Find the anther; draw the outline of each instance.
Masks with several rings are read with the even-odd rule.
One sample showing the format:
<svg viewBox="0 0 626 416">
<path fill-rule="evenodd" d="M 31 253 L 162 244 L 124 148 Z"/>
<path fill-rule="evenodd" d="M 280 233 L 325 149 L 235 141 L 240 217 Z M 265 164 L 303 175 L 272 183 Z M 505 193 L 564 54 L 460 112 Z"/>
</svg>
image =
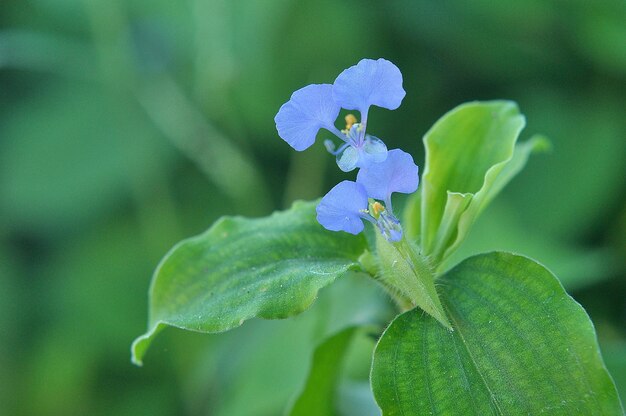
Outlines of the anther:
<svg viewBox="0 0 626 416">
<path fill-rule="evenodd" d="M 346 126 L 346 130 L 349 131 L 354 124 L 358 121 L 356 117 L 352 114 L 347 114 L 345 117 Z"/>
<path fill-rule="evenodd" d="M 385 211 L 385 207 L 380 202 L 376 201 L 371 206 L 373 213 L 376 218 L 378 218 L 383 211 Z"/>
</svg>

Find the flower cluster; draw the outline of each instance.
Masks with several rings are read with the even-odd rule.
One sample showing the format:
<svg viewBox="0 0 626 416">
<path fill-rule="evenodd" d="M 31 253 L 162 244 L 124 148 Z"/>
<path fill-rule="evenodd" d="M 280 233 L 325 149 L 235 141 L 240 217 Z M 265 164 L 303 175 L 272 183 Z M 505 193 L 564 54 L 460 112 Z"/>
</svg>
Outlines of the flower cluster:
<svg viewBox="0 0 626 416">
<path fill-rule="evenodd" d="M 339 168 L 346 173 L 359 167 L 356 181 L 343 181 L 331 189 L 322 199 L 317 208 L 317 219 L 326 229 L 357 234 L 364 229 L 363 219 L 376 225 L 387 240 L 395 242 L 402 239 L 402 228 L 392 209 L 391 196 L 393 192 L 414 193 L 418 186 L 418 168 L 409 154 L 399 149 L 388 150 L 383 141 L 366 133 L 368 113 L 371 105 L 393 110 L 399 107 L 405 95 L 400 71 L 394 64 L 384 59 L 363 59 L 358 64 L 343 71 L 332 84 L 313 84 L 295 91 L 288 102 L 281 107 L 275 118 L 278 135 L 297 151 L 302 151 L 313 145 L 320 129 L 325 129 L 344 142 L 337 148 L 330 139 L 324 143 L 328 151 L 336 157 Z M 334 125 L 342 108 L 350 111 L 355 110 L 360 113 L 361 122 L 352 114 L 347 114 L 345 129 L 340 130 Z"/>
</svg>

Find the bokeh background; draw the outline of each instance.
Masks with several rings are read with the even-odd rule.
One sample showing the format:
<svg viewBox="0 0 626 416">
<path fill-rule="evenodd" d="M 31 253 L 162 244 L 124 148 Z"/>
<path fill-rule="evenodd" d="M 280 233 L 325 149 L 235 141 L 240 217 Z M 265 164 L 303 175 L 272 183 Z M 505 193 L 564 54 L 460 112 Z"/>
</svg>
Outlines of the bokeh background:
<svg viewBox="0 0 626 416">
<path fill-rule="evenodd" d="M 235 0 L 2 0 L 0 12 L 0 406 L 3 415 L 41 415 L 276 415 L 305 370 L 315 341 L 301 329 L 313 325 L 307 315 L 293 322 L 252 322 L 222 337 L 166 330 L 149 351 L 143 369 L 130 365 L 129 343 L 146 328 L 147 292 L 152 271 L 163 254 L 178 240 L 201 232 L 222 214 L 261 216 L 288 206 L 294 199 L 319 197 L 346 174 L 341 174 L 321 144 L 298 155 L 277 137 L 272 117 L 295 89 L 310 83 L 332 82 L 337 74 L 363 57 L 385 57 L 401 67 L 407 95 L 398 111 L 371 110 L 369 128 L 391 147 L 402 147 L 423 164 L 422 134 L 445 112 L 464 101 L 505 98 L 517 101 L 528 120 L 522 139 L 541 132 L 552 140 L 552 152 L 533 156 L 527 167 L 484 214 L 458 256 L 499 248 L 526 254 L 549 266 L 592 317 L 606 361 L 625 400 L 626 384 L 626 3 L 622 0 L 429 1 Z"/>
</svg>

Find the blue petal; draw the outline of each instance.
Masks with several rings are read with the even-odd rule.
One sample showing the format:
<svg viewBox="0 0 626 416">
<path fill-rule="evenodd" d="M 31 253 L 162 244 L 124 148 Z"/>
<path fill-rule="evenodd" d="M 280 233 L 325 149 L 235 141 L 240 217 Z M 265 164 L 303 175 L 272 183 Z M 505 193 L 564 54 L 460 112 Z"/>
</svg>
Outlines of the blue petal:
<svg viewBox="0 0 626 416">
<path fill-rule="evenodd" d="M 387 157 L 383 163 L 371 164 L 367 167 L 360 170 L 357 176 L 357 182 L 365 187 L 368 196 L 375 199 L 383 200 L 387 200 L 393 192 L 397 192 L 410 194 L 416 191 L 419 183 L 418 172 L 418 168 L 411 155 L 399 149 L 395 149 L 387 152 Z"/>
<path fill-rule="evenodd" d="M 344 231 L 355 235 L 359 233 L 363 230 L 364 226 L 360 211 L 367 209 L 368 203 L 367 195 L 365 190 L 361 185 L 351 181 L 342 181 L 330 190 L 321 200 L 316 209 L 318 222 L 327 229 L 333 231 Z"/>
<path fill-rule="evenodd" d="M 362 147 L 358 164 L 358 168 L 367 168 L 369 165 L 381 163 L 386 160 L 388 152 L 385 143 L 381 140 L 373 136 L 367 135 L 365 139 Z"/>
<path fill-rule="evenodd" d="M 402 86 L 402 75 L 399 69 L 391 62 L 381 58 L 377 60 L 363 59 L 356 65 L 345 70 L 338 76 L 333 85 L 333 98 L 343 108 L 350 110 L 359 110 L 363 117 L 370 105 L 374 105 L 392 110 L 399 107 L 406 93 Z"/>
<path fill-rule="evenodd" d="M 353 170 L 358 166 L 360 158 L 360 153 L 358 149 L 352 146 L 347 146 L 344 151 L 340 153 L 337 157 L 337 164 L 343 172 L 349 172 Z"/>
<path fill-rule="evenodd" d="M 340 106 L 332 99 L 332 84 L 312 84 L 294 92 L 288 102 L 282 105 L 274 120 L 280 137 L 296 150 L 301 151 L 309 147 L 315 142 L 315 138 L 320 128 L 334 129 L 334 123 L 340 111 Z"/>
<path fill-rule="evenodd" d="M 386 159 L 387 155 L 387 147 L 379 138 L 367 135 L 362 147 L 348 146 L 337 157 L 337 164 L 342 171 L 349 172 L 357 168 L 363 168 L 375 163 L 380 163 Z"/>
</svg>

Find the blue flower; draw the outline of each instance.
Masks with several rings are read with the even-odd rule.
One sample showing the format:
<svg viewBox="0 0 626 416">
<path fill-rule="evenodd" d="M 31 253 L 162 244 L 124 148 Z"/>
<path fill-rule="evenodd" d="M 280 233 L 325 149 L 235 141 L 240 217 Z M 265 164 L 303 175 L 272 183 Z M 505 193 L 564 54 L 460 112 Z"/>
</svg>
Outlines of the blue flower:
<svg viewBox="0 0 626 416">
<path fill-rule="evenodd" d="M 418 188 L 418 168 L 409 154 L 397 149 L 389 151 L 383 141 L 366 133 L 369 108 L 373 105 L 393 110 L 399 107 L 405 95 L 402 85 L 402 75 L 395 65 L 384 59 L 363 59 L 356 65 L 345 70 L 338 76 L 333 84 L 312 84 L 294 92 L 288 102 L 282 105 L 275 118 L 276 126 L 280 137 L 296 150 L 301 151 L 313 145 L 320 129 L 325 129 L 337 136 L 343 143 L 337 150 L 331 139 L 324 142 L 328 151 L 337 157 L 337 165 L 345 172 L 360 168 L 356 181 L 343 181 L 331 189 L 322 199 L 316 209 L 318 222 L 329 230 L 359 234 L 364 228 L 364 220 L 370 221 L 377 226 L 383 236 L 389 241 L 396 242 L 401 240 L 403 235 L 401 224 L 393 213 L 391 198 L 393 192 L 412 193 Z M 346 126 L 341 131 L 334 125 L 341 109 L 360 111 L 361 119 L 360 123 L 352 113 L 345 116 Z"/>
<path fill-rule="evenodd" d="M 361 232 L 365 228 L 362 219 L 369 219 L 367 214 L 368 202 L 368 198 L 364 187 L 356 182 L 346 180 L 341 182 L 331 189 L 321 200 L 316 209 L 318 222 L 327 229 L 333 231 L 344 231 L 355 235 Z"/>
<path fill-rule="evenodd" d="M 356 182 L 344 181 L 337 185 L 323 197 L 317 208 L 317 219 L 320 224 L 331 231 L 344 231 L 354 234 L 360 233 L 364 227 L 363 220 L 367 220 L 375 224 L 379 229 L 382 235 L 389 241 L 396 242 L 402 239 L 402 228 L 400 223 L 393 213 L 391 200 L 391 196 L 393 192 L 408 193 L 416 192 L 418 185 L 418 168 L 410 154 L 397 149 L 388 152 L 387 158 L 382 163 L 374 163 L 359 171 Z M 383 200 L 385 205 L 373 200 Z"/>
<path fill-rule="evenodd" d="M 337 78 L 334 84 L 313 84 L 294 92 L 289 101 L 282 106 L 275 118 L 276 126 L 280 137 L 296 150 L 301 151 L 311 146 L 315 141 L 315 137 L 321 128 L 328 130 L 344 142 L 337 150 L 330 139 L 325 142 L 327 149 L 337 157 L 337 163 L 341 170 L 348 172 L 358 167 L 362 168 L 386 160 L 387 148 L 380 139 L 366 134 L 367 118 L 370 105 L 374 105 L 390 109 L 398 108 L 405 95 L 402 85 L 402 76 L 398 68 L 390 62 L 382 58 L 377 60 L 363 59 L 358 64 L 343 71 Z M 340 131 L 334 124 L 342 107 L 349 110 L 359 110 L 362 122 L 358 122 L 353 115 L 346 116 L 346 128 Z"/>
<path fill-rule="evenodd" d="M 360 123 L 355 123 L 350 128 L 343 131 L 347 138 L 347 142 L 336 151 L 334 150 L 334 146 L 330 140 L 325 141 L 326 148 L 331 153 L 337 156 L 337 164 L 342 171 L 347 172 L 354 170 L 356 168 L 361 168 L 373 163 L 379 163 L 385 160 L 387 156 L 387 146 L 379 139 L 370 135 L 365 135 L 363 138 L 362 132 L 364 129 Z"/>
<path fill-rule="evenodd" d="M 343 71 L 335 80 L 332 92 L 334 100 L 343 108 L 349 110 L 358 110 L 361 114 L 361 123 L 366 126 L 369 106 L 374 105 L 391 110 L 398 109 L 406 93 L 402 86 L 402 75 L 399 69 L 389 61 L 382 58 L 377 60 L 363 59 L 357 64 Z"/>
<path fill-rule="evenodd" d="M 399 220 L 379 202 L 372 200 L 368 200 L 367 192 L 361 184 L 351 181 L 343 181 L 331 189 L 322 199 L 316 209 L 318 222 L 325 228 L 331 231 L 344 231 L 355 235 L 360 233 L 364 228 L 363 220 L 369 221 L 376 225 L 382 234 L 388 241 L 394 242 L 401 241 L 403 233 Z"/>
<path fill-rule="evenodd" d="M 324 128 L 336 134 L 341 135 L 334 123 L 340 111 L 340 106 L 332 99 L 332 84 L 312 84 L 295 91 L 287 103 L 283 104 L 275 117 L 275 121 L 279 136 L 297 151 L 302 151 L 313 145 L 319 129 Z"/>
<path fill-rule="evenodd" d="M 384 201 L 388 210 L 392 210 L 391 194 L 397 192 L 409 194 L 416 191 L 419 183 L 418 168 L 411 155 L 399 149 L 395 149 L 388 152 L 387 157 L 384 162 L 372 164 L 360 170 L 357 176 L 357 183 L 361 184 L 366 190 L 367 194 L 370 198 L 376 199 Z"/>
</svg>

